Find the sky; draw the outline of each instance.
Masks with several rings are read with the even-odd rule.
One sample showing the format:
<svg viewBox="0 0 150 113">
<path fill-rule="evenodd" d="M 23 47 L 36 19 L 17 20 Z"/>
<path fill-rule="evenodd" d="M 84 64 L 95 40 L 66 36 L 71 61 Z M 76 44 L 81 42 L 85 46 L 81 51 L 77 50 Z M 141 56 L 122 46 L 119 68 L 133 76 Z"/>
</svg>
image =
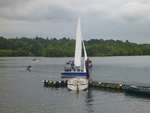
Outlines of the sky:
<svg viewBox="0 0 150 113">
<path fill-rule="evenodd" d="M 37 36 L 53 38 L 56 37 L 56 38 L 69 37 L 74 38 L 76 30 L 77 18 L 80 17 L 82 29 L 83 38 L 86 40 L 94 38 L 101 39 L 129 40 L 129 41 L 141 43 L 150 43 L 150 0 L 0 0 L 0 35 L 12 38 L 13 37 L 20 37 L 24 36 L 29 37 L 33 37 Z"/>
</svg>

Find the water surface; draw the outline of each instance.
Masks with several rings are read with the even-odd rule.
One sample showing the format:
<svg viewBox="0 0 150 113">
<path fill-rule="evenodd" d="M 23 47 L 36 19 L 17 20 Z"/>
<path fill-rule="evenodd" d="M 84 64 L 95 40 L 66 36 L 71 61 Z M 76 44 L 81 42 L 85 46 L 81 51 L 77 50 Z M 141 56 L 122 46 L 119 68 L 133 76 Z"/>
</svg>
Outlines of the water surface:
<svg viewBox="0 0 150 113">
<path fill-rule="evenodd" d="M 82 91 L 78 93 L 72 91 L 68 91 L 68 89 L 64 88 L 45 88 L 41 82 L 42 80 L 47 79 L 57 80 L 60 79 L 60 73 L 63 69 L 65 63 L 69 58 L 46 58 L 40 57 L 37 62 L 32 61 L 33 58 L 29 57 L 7 57 L 3 58 L 3 56 L 0 60 L 0 113 L 150 113 L 150 98 L 143 98 L 126 95 L 122 93 L 103 91 L 91 89 L 88 91 Z M 94 64 L 93 69 L 93 73 L 92 78 L 96 80 L 107 81 L 117 81 L 143 83 L 150 83 L 150 56 L 133 56 L 128 57 L 102 57 L 92 58 L 93 64 Z M 33 68 L 31 72 L 26 72 L 26 65 L 32 65 Z"/>
</svg>

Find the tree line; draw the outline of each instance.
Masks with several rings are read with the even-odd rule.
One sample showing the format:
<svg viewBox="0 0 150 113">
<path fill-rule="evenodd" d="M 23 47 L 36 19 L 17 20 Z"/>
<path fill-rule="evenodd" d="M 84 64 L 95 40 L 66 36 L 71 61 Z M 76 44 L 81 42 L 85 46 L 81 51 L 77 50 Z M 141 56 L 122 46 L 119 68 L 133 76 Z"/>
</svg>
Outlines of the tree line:
<svg viewBox="0 0 150 113">
<path fill-rule="evenodd" d="M 2 36 L 0 36 L 0 56 L 36 56 L 55 57 L 70 57 L 74 56 L 75 42 L 75 40 L 67 38 L 56 39 L 56 38 L 49 39 L 45 39 L 41 37 L 29 38 L 25 37 L 19 38 L 11 38 L 9 39 Z M 85 44 L 87 51 L 88 56 L 122 56 L 141 55 L 150 55 L 150 44 L 140 44 L 129 42 L 128 40 L 124 41 L 119 40 L 115 40 L 109 39 L 111 40 L 95 39 L 92 39 L 85 41 Z"/>
</svg>

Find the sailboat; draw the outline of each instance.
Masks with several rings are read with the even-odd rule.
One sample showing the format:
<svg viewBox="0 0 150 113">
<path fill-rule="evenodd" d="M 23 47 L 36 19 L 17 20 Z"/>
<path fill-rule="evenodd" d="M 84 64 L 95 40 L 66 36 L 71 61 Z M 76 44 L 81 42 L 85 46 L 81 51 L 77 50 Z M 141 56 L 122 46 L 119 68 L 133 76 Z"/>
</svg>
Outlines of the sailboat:
<svg viewBox="0 0 150 113">
<path fill-rule="evenodd" d="M 67 62 L 63 72 L 61 74 L 63 75 L 60 77 L 64 78 L 68 78 L 81 77 L 87 78 L 87 76 L 89 76 L 86 69 L 86 63 L 85 65 L 87 58 L 88 60 L 86 50 L 84 42 L 82 38 L 81 29 L 80 23 L 80 19 L 78 19 L 78 21 L 76 35 L 75 51 L 75 53 L 74 60 Z M 82 48 L 83 50 L 84 56 L 84 60 L 82 60 Z"/>
<path fill-rule="evenodd" d="M 88 63 L 86 62 L 90 60 L 88 59 L 86 50 L 84 42 L 82 38 L 80 22 L 80 19 L 78 19 L 78 21 L 76 35 L 75 52 L 74 60 L 72 61 L 67 62 L 66 65 L 67 65 L 64 70 L 61 74 L 62 74 L 62 78 L 67 78 L 68 82 L 67 83 L 67 87 L 71 90 L 84 90 L 88 88 L 89 76 L 88 68 L 86 63 Z M 83 49 L 84 56 L 83 60 L 82 58 L 82 51 Z"/>
</svg>

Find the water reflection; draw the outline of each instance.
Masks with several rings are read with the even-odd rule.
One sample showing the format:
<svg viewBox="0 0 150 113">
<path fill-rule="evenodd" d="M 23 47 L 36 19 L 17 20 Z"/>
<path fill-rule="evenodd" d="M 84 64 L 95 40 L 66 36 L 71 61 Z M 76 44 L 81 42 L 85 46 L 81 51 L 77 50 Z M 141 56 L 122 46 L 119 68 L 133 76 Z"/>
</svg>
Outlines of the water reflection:
<svg viewBox="0 0 150 113">
<path fill-rule="evenodd" d="M 92 93 L 92 89 L 89 89 L 87 92 L 85 102 L 85 104 L 87 108 L 86 107 L 87 113 L 93 113 L 94 112 L 93 107 L 93 101 L 94 101 Z"/>
</svg>

